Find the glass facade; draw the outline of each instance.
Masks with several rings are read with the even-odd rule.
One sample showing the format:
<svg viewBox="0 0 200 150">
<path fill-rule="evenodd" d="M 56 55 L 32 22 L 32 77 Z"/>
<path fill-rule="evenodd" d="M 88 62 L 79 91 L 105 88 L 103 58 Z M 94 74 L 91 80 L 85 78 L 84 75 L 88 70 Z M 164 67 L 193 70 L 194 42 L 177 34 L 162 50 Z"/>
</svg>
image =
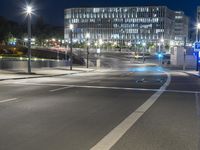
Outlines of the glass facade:
<svg viewBox="0 0 200 150">
<path fill-rule="evenodd" d="M 73 35 L 73 39 L 78 42 L 81 42 L 85 40 L 85 35 L 90 32 L 90 41 L 97 41 L 99 38 L 106 42 L 120 42 L 124 43 L 129 42 L 135 43 L 139 41 L 140 42 L 158 42 L 162 38 L 166 40 L 170 40 L 175 38 L 174 31 L 175 15 L 174 11 L 170 10 L 165 6 L 146 6 L 142 7 L 125 7 L 91 8 L 71 8 L 65 10 L 65 40 L 69 42 L 69 34 L 70 32 L 69 25 L 72 24 L 74 25 Z"/>
<path fill-rule="evenodd" d="M 175 39 L 174 39 L 177 45 L 184 45 L 184 42 L 188 40 L 188 35 L 189 31 L 188 26 L 189 28 L 189 18 L 183 14 L 185 13 L 181 11 L 176 11 L 175 14 L 175 23 L 174 27 Z"/>
</svg>

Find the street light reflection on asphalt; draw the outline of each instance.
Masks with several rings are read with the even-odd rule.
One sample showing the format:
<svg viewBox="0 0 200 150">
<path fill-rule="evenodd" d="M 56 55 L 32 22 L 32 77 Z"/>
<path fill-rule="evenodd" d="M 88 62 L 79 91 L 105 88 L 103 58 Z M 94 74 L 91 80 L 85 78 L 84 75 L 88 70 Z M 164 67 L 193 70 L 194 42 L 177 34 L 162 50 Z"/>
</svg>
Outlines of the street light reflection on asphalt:
<svg viewBox="0 0 200 150">
<path fill-rule="evenodd" d="M 131 72 L 163 72 L 167 70 L 161 67 L 156 66 L 158 67 L 154 66 L 156 67 L 151 67 L 145 66 L 147 67 L 143 67 L 129 68 L 128 71 Z"/>
</svg>

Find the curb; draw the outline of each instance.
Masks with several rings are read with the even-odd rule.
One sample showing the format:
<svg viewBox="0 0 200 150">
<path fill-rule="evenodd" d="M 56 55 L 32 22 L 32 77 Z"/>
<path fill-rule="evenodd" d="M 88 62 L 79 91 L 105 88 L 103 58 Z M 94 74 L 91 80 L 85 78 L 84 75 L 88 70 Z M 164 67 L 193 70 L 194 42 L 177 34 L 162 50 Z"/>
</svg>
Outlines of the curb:
<svg viewBox="0 0 200 150">
<path fill-rule="evenodd" d="M 44 75 L 33 77 L 35 76 L 30 77 L 26 77 L 12 78 L 0 79 L 0 81 L 12 80 L 16 80 L 29 79 L 39 78 L 54 77 L 65 76 L 77 74 L 82 73 L 84 73 L 93 72 L 97 70 L 93 70 L 91 71 L 82 71 L 75 73 L 62 74 L 54 75 Z"/>
<path fill-rule="evenodd" d="M 185 71 L 182 71 L 185 73 L 189 75 L 190 75 L 200 78 L 200 75 L 191 73 L 189 73 Z"/>
</svg>

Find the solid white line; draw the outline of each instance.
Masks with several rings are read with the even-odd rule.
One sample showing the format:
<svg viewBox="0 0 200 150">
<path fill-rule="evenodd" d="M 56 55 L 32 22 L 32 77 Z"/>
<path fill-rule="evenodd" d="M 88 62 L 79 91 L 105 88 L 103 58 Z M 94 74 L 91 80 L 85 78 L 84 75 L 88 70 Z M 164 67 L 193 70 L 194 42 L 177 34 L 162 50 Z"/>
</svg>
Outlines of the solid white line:
<svg viewBox="0 0 200 150">
<path fill-rule="evenodd" d="M 156 101 L 161 95 L 170 83 L 171 81 L 171 76 L 167 73 L 168 78 L 166 82 L 160 89 L 160 91 L 158 91 L 154 94 L 141 106 L 134 112 L 130 115 L 116 127 L 101 140 L 93 147 L 89 150 L 108 150 L 112 148 L 117 142 L 137 121 Z"/>
<path fill-rule="evenodd" d="M 164 92 L 175 93 L 191 94 L 200 93 L 200 91 L 192 91 L 176 90 L 157 89 L 153 89 L 137 88 L 133 88 L 121 87 L 117 87 L 101 86 L 91 86 L 77 85 L 61 84 L 56 84 L 40 83 L 24 83 L 16 82 L 12 82 L 12 84 L 28 85 L 39 86 L 50 86 L 54 87 L 58 86 L 63 87 L 68 87 L 81 88 L 102 89 L 120 90 L 133 91 L 138 91 L 155 92 L 160 91 Z"/>
<path fill-rule="evenodd" d="M 62 90 L 72 88 L 70 87 L 61 87 L 63 88 L 59 88 L 55 89 L 49 91 L 51 92 L 55 92 L 60 91 Z"/>
<path fill-rule="evenodd" d="M 15 101 L 19 98 L 12 98 L 14 99 L 9 99 L 0 101 L 0 103 L 11 102 L 11 101 Z"/>
</svg>

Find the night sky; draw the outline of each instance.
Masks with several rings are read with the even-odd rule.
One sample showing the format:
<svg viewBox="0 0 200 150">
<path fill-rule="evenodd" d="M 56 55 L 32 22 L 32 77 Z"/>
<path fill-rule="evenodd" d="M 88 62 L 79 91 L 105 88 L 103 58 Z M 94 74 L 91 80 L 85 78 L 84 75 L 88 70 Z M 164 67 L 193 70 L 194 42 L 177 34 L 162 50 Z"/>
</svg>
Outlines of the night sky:
<svg viewBox="0 0 200 150">
<path fill-rule="evenodd" d="M 92 6 L 90 7 L 111 6 L 131 6 L 150 5 L 165 5 L 169 7 L 170 9 L 175 10 L 183 10 L 191 19 L 194 24 L 195 19 L 196 9 L 197 5 L 200 5 L 200 1 L 196 0 L 178 0 L 180 1 L 172 0 L 33 0 L 34 5 L 38 8 L 36 16 L 42 16 L 44 17 L 46 22 L 51 24 L 58 25 L 63 25 L 64 11 L 65 8 L 76 7 L 87 7 Z M 3 16 L 9 19 L 18 21 L 19 22 L 23 22 L 23 17 L 22 17 L 20 12 L 20 8 L 25 1 L 23 0 L 0 0 L 0 16 Z"/>
</svg>

